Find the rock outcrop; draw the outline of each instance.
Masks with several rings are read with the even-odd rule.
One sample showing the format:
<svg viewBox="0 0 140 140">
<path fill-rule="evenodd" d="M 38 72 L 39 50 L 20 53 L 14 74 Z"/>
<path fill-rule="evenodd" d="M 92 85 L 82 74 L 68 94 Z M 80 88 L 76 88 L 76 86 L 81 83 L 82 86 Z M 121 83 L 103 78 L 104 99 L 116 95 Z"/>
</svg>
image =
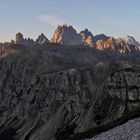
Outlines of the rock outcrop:
<svg viewBox="0 0 140 140">
<path fill-rule="evenodd" d="M 56 43 L 64 45 L 77 45 L 82 44 L 82 39 L 80 35 L 80 34 L 77 33 L 75 29 L 71 26 L 69 25 L 70 26 L 66 25 L 62 25 L 64 26 L 59 25 L 55 31 L 51 40 L 52 43 Z"/>
<path fill-rule="evenodd" d="M 24 38 L 23 35 L 24 34 L 18 33 L 16 35 L 15 43 L 21 45 L 30 46 L 34 46 L 34 40 L 29 38 Z"/>
<path fill-rule="evenodd" d="M 24 39 L 23 34 L 19 33 L 17 33 L 16 36 L 15 40 L 16 44 L 23 44 L 24 43 Z"/>
</svg>

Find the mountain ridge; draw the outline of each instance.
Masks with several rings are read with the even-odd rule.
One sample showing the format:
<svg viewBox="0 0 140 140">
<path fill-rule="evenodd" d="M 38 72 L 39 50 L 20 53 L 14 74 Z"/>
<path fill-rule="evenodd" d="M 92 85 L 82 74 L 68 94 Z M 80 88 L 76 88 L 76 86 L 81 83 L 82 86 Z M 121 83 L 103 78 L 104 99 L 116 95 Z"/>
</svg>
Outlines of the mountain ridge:
<svg viewBox="0 0 140 140">
<path fill-rule="evenodd" d="M 91 31 L 90 32 L 87 28 L 84 30 L 79 32 L 79 33 L 70 25 L 65 24 L 63 25 L 58 25 L 53 34 L 53 35 L 50 40 L 42 33 L 41 34 L 35 41 L 33 39 L 29 38 L 24 38 L 22 33 L 18 33 L 17 32 L 15 41 L 11 41 L 17 44 L 33 46 L 36 44 L 41 45 L 45 43 L 57 43 L 63 45 L 79 45 L 79 44 L 91 47 L 95 47 L 96 46 L 96 42 L 100 40 L 104 41 L 109 39 L 110 38 L 112 37 L 109 36 L 104 35 L 106 34 L 93 35 Z M 140 47 L 140 43 L 139 42 L 135 40 L 135 38 L 128 35 L 125 36 L 127 37 L 123 37 L 115 38 L 113 37 L 115 39 L 121 40 L 122 41 L 127 45 L 135 46 L 139 48 Z M 41 39 L 40 41 L 38 40 Z"/>
</svg>

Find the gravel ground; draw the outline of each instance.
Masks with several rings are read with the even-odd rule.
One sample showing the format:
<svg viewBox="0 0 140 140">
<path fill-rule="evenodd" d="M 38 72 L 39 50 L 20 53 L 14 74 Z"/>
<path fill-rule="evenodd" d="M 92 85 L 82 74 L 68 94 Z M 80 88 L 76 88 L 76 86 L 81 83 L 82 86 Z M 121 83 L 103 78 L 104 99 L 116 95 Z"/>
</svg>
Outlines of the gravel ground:
<svg viewBox="0 0 140 140">
<path fill-rule="evenodd" d="M 90 140 L 140 140 L 140 118 L 136 118 L 136 119 L 131 120 L 124 124 L 120 126 L 118 126 L 106 132 L 102 133 L 101 134 L 96 136 L 91 139 L 87 139 Z"/>
</svg>

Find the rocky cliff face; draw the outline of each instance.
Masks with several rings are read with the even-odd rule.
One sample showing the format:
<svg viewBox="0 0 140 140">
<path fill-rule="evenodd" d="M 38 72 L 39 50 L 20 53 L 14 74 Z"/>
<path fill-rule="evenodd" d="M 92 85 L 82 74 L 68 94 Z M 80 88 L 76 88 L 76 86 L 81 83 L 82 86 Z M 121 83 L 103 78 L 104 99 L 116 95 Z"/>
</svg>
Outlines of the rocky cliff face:
<svg viewBox="0 0 140 140">
<path fill-rule="evenodd" d="M 80 34 L 82 38 L 83 44 L 87 45 L 91 47 L 94 47 L 94 42 L 95 44 L 94 39 L 94 37 L 92 33 L 89 31 L 87 30 L 89 29 L 85 29 L 85 30 L 80 32 Z"/>
<path fill-rule="evenodd" d="M 135 56 L 139 55 L 139 48 L 133 45 L 129 45 L 125 43 L 122 39 L 115 39 L 111 37 L 106 40 L 98 40 L 96 43 L 96 49 L 101 50 L 108 51 L 111 55 L 110 51 L 111 51 L 122 54 L 126 54 L 126 55 L 130 54 L 134 54 Z"/>
<path fill-rule="evenodd" d="M 108 56 L 96 52 L 96 55 L 93 55 L 95 50 L 91 48 L 83 49 L 85 48 L 68 47 L 59 49 L 59 47 L 50 47 L 34 48 L 15 46 L 10 46 L 3 50 L 5 54 L 0 61 L 0 105 L 0 131 L 1 133 L 0 138 L 5 136 L 9 131 L 12 132 L 11 137 L 13 136 L 17 139 L 22 140 L 65 140 L 69 138 L 73 133 L 82 132 L 92 127 L 95 127 L 100 124 L 106 123 L 120 117 L 127 111 L 139 106 L 139 90 L 140 86 L 139 71 L 139 66 L 134 66 L 131 64 L 122 64 L 116 65 L 109 62 L 102 61 Z"/>
<path fill-rule="evenodd" d="M 59 25 L 55 31 L 53 36 L 51 40 L 52 43 L 56 43 L 66 45 L 77 45 L 82 44 L 82 39 L 81 37 L 72 26 L 64 25 L 63 26 Z"/>
</svg>

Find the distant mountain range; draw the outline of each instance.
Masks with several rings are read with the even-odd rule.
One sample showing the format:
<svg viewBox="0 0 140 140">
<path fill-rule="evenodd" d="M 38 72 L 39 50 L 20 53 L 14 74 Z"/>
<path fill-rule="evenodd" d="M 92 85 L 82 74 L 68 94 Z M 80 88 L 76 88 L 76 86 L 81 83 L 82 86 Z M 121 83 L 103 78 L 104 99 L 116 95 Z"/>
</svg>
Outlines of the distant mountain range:
<svg viewBox="0 0 140 140">
<path fill-rule="evenodd" d="M 110 43 L 114 43 L 109 41 L 113 39 L 115 41 L 120 43 L 121 44 L 129 45 L 134 46 L 139 48 L 140 47 L 140 43 L 137 41 L 132 37 L 127 35 L 126 37 L 122 38 L 115 39 L 114 37 L 110 37 L 103 34 L 95 35 L 94 35 L 87 29 L 84 30 L 79 33 L 77 33 L 77 31 L 70 25 L 68 25 L 64 24 L 66 25 L 58 25 L 51 39 L 50 40 L 42 33 L 35 41 L 32 39 L 28 38 L 28 39 L 23 37 L 22 33 L 17 33 L 16 36 L 15 42 L 16 44 L 20 44 L 24 45 L 33 46 L 36 44 L 40 45 L 48 43 L 55 43 L 65 45 L 77 45 L 82 44 L 86 46 L 92 47 L 96 47 L 100 49 L 108 48 L 109 44 Z M 101 43 L 99 43 L 100 40 L 100 42 L 106 41 L 106 46 L 104 43 L 104 46 L 101 46 Z M 110 46 L 113 45 L 115 44 L 110 44 Z"/>
</svg>

